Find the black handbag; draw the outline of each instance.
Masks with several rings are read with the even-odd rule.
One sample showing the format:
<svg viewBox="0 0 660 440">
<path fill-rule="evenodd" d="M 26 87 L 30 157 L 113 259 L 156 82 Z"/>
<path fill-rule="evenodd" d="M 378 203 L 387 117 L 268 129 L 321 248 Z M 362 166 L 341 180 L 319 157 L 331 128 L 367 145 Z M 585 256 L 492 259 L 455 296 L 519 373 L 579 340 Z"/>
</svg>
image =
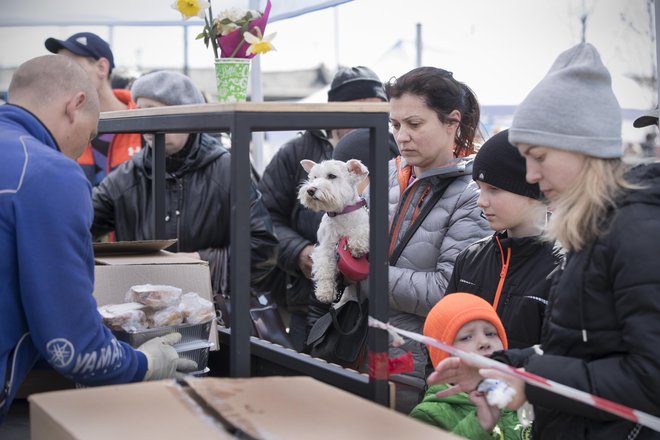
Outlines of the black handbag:
<svg viewBox="0 0 660 440">
<path fill-rule="evenodd" d="M 250 310 L 249 310 L 252 326 L 251 335 L 282 346 L 286 348 L 294 348 L 280 315 L 277 304 L 272 299 L 270 293 L 266 292 L 258 292 L 252 291 L 250 295 Z M 217 294 L 213 296 L 216 308 L 220 315 L 218 319 L 220 324 L 226 327 L 230 328 L 230 318 L 231 314 L 230 299 L 221 294 Z"/>
<path fill-rule="evenodd" d="M 368 326 L 368 300 L 364 299 L 360 302 L 353 300 L 349 300 L 337 308 L 331 307 L 329 311 L 315 322 L 310 330 L 307 343 L 310 348 L 310 355 L 347 368 L 358 369 L 362 363 L 365 349 Z"/>
</svg>

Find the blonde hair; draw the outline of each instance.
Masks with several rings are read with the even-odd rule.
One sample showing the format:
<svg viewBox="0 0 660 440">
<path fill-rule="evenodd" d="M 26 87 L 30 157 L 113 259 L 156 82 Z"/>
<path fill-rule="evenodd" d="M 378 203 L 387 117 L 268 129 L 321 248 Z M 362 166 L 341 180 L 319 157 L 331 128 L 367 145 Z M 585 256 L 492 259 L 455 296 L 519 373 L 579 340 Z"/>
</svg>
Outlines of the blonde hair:
<svg viewBox="0 0 660 440">
<path fill-rule="evenodd" d="M 577 251 L 583 248 L 585 244 L 595 239 L 606 232 L 607 224 L 604 220 L 608 217 L 609 211 L 617 208 L 621 194 L 628 190 L 643 188 L 625 180 L 624 175 L 629 167 L 619 159 L 606 159 L 587 156 L 583 169 L 574 186 L 559 198 L 551 217 L 546 235 L 549 240 L 558 240 L 566 250 Z"/>
</svg>

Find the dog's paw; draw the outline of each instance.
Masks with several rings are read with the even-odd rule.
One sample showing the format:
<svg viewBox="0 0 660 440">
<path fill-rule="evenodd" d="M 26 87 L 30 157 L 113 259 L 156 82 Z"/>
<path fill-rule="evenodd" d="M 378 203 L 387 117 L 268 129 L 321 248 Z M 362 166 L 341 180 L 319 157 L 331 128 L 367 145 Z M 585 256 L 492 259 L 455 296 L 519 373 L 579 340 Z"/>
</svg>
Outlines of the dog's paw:
<svg viewBox="0 0 660 440">
<path fill-rule="evenodd" d="M 351 255 L 356 258 L 359 258 L 369 253 L 369 243 L 368 239 L 366 240 L 352 240 L 349 238 L 348 242 L 348 246 L 350 250 Z"/>
<path fill-rule="evenodd" d="M 321 302 L 326 304 L 330 304 L 331 303 L 335 300 L 336 294 L 334 290 L 329 292 L 325 291 L 318 291 L 318 289 L 315 293 L 316 298 Z"/>
</svg>

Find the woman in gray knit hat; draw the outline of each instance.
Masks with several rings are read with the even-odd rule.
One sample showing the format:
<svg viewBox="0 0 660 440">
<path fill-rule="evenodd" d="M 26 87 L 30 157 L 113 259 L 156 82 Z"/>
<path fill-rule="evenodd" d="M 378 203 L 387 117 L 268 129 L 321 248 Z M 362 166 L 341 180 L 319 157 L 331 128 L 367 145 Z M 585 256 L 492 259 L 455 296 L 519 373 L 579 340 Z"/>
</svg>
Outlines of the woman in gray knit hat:
<svg viewBox="0 0 660 440">
<path fill-rule="evenodd" d="M 188 254 L 209 262 L 214 293 L 223 293 L 223 278 L 230 240 L 230 153 L 213 137 L 205 133 L 167 133 L 165 137 L 165 165 L 166 169 L 165 190 L 165 238 L 176 238 L 177 242 L 169 250 Z M 148 146 L 108 175 L 93 191 L 94 220 L 91 232 L 96 236 L 114 231 L 117 241 L 154 240 L 154 200 L 152 194 L 153 134 L 144 134 Z M 180 105 L 204 104 L 204 97 L 189 77 L 177 72 L 159 71 L 146 74 L 136 80 L 130 90 L 138 108 L 147 108 Z M 269 281 L 269 277 L 276 264 L 278 242 L 273 232 L 271 219 L 256 188 L 254 184 L 243 192 L 250 199 L 251 253 L 251 279 L 253 287 L 261 288 Z"/>
<path fill-rule="evenodd" d="M 656 240 L 660 233 L 660 164 L 641 165 L 629 171 L 622 162 L 621 111 L 612 89 L 610 75 L 592 44 L 581 44 L 561 53 L 545 77 L 517 108 L 508 137 L 526 160 L 528 183 L 538 183 L 553 211 L 547 235 L 558 240 L 568 253 L 564 267 L 553 274 L 553 287 L 542 341 L 543 354 L 511 350 L 494 354 L 494 358 L 554 381 L 656 416 L 660 416 L 660 255 Z M 480 370 L 484 377 L 500 377 L 518 391 L 509 407 L 516 409 L 527 400 L 533 405 L 535 416 L 533 430 L 535 439 L 569 438 L 574 439 L 658 439 L 660 432 L 647 426 L 624 419 L 488 370 Z M 454 358 L 439 367 L 429 380 L 456 383 L 456 390 L 471 390 L 480 379 L 477 371 Z"/>
</svg>

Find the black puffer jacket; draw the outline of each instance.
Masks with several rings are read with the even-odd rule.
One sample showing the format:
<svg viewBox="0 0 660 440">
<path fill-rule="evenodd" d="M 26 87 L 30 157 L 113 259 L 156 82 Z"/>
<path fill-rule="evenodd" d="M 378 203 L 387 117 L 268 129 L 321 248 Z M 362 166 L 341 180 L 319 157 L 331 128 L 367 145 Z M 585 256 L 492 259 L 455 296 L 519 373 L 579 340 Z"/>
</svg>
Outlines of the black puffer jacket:
<svg viewBox="0 0 660 440">
<path fill-rule="evenodd" d="M 313 283 L 303 275 L 298 266 L 298 256 L 304 247 L 317 242 L 317 233 L 323 213 L 314 212 L 301 205 L 297 197 L 299 187 L 307 178 L 307 174 L 299 162 L 303 159 L 308 159 L 318 163 L 331 158 L 333 148 L 323 132 L 318 130 L 310 130 L 284 144 L 271 160 L 265 170 L 259 183 L 259 189 L 262 193 L 264 203 L 271 215 L 275 232 L 280 242 L 278 264 L 284 279 L 282 287 L 285 292 L 287 308 L 292 311 L 306 312 L 308 304 L 313 298 Z"/>
<path fill-rule="evenodd" d="M 209 262 L 213 276 L 219 268 L 222 250 L 230 245 L 230 154 L 211 135 L 193 135 L 186 147 L 190 150 L 176 170 L 166 175 L 166 238 L 178 238 L 174 252 L 197 252 Z M 92 231 L 95 237 L 114 230 L 116 239 L 120 241 L 146 240 L 154 237 L 151 169 L 152 148 L 145 148 L 140 153 L 108 175 L 93 191 L 94 220 Z M 269 275 L 276 266 L 277 240 L 274 236 L 270 217 L 255 186 L 251 186 L 243 196 L 250 197 L 251 247 L 252 262 L 251 273 L 253 287 L 259 287 L 268 282 Z"/>
<path fill-rule="evenodd" d="M 510 348 L 520 348 L 532 346 L 540 342 L 542 325 L 551 284 L 549 274 L 558 267 L 563 258 L 560 248 L 548 242 L 544 242 L 535 237 L 508 238 L 505 231 L 483 239 L 471 245 L 460 253 L 456 260 L 446 293 L 464 292 L 476 294 L 493 305 L 502 275 L 504 280 L 496 309 L 503 323 Z M 508 268 L 503 270 L 506 256 L 510 253 Z"/>
<path fill-rule="evenodd" d="M 533 355 L 526 362 L 526 370 L 552 380 L 660 417 L 660 254 L 657 243 L 660 232 L 660 164 L 636 167 L 629 175 L 630 180 L 638 181 L 648 188 L 629 192 L 617 211 L 610 215 L 608 232 L 578 252 L 568 254 L 564 270 L 556 275 L 551 292 L 548 319 L 542 337 L 543 355 Z M 626 439 L 636 424 L 531 386 L 527 386 L 525 391 L 535 410 L 534 439 Z M 636 439 L 660 439 L 660 433 L 643 428 Z"/>
</svg>

